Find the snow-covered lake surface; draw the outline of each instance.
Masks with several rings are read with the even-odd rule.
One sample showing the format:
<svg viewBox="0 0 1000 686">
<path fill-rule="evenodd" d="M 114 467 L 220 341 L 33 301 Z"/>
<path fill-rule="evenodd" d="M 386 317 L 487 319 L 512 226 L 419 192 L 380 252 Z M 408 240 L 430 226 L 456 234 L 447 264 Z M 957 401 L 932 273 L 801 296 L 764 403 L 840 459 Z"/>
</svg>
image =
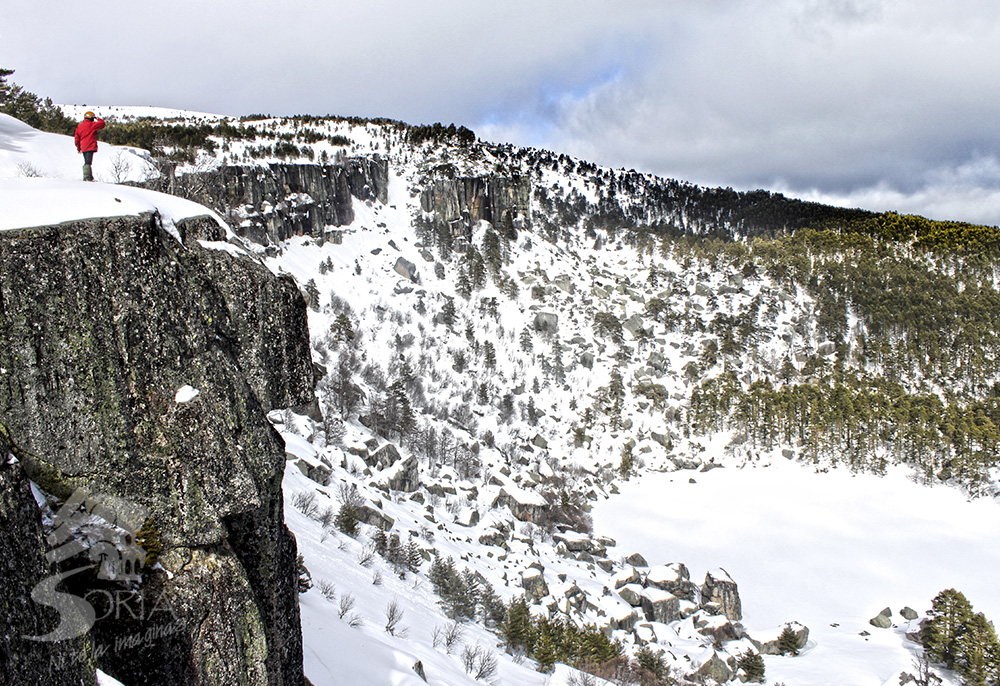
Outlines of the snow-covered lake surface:
<svg viewBox="0 0 1000 686">
<path fill-rule="evenodd" d="M 617 539 L 620 551 L 642 550 L 651 564 L 685 562 L 699 584 L 708 570 L 723 566 L 739 585 L 746 628 L 754 635 L 795 619 L 810 628 L 810 647 L 798 658 L 767 658 L 768 682 L 783 680 L 790 684 L 895 684 L 899 670 L 910 670 L 914 646 L 903 636 L 907 624 L 898 613 L 907 604 L 924 615 L 933 597 L 946 587 L 962 590 L 976 609 L 995 621 L 1000 617 L 1000 587 L 996 582 L 1000 561 L 1000 507 L 991 499 L 968 501 L 958 490 L 944 486 L 929 487 L 912 482 L 904 471 L 894 471 L 883 478 L 838 470 L 818 474 L 810 467 L 779 460 L 771 468 L 719 469 L 708 472 L 651 473 L 621 485 L 621 494 L 595 507 L 594 529 Z M 896 629 L 880 631 L 867 622 L 887 606 L 891 608 Z"/>
</svg>

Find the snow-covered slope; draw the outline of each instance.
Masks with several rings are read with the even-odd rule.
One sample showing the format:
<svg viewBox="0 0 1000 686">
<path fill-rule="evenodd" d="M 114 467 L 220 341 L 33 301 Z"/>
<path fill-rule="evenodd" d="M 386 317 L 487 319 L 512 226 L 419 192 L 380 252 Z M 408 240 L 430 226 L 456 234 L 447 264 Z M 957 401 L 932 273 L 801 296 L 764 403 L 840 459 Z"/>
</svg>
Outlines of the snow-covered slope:
<svg viewBox="0 0 1000 686">
<path fill-rule="evenodd" d="M 301 598 L 306 674 L 314 684 L 421 684 L 414 666 L 419 660 L 430 684 L 475 684 L 461 657 L 494 656 L 498 683 L 560 686 L 585 678 L 563 666 L 552 675 L 536 672 L 533 660 L 509 655 L 482 621 L 465 623 L 460 644 L 448 650 L 439 639 L 450 623 L 428 577 L 432 558 L 450 558 L 489 584 L 505 602 L 534 590 L 533 612 L 606 629 L 629 656 L 650 645 L 678 678 L 757 650 L 790 621 L 808 625 L 811 638 L 799 657 L 765 655 L 768 680 L 797 684 L 896 684 L 921 651 L 898 614 L 904 604 L 924 614 L 935 592 L 955 585 L 990 617 L 1000 616 L 1000 598 L 992 584 L 1000 539 L 993 498 L 967 502 L 959 490 L 918 485 L 909 467 L 890 467 L 882 477 L 856 475 L 811 456 L 793 440 L 766 445 L 736 430 L 696 424 L 693 406 L 702 381 L 734 378 L 739 385 L 773 377 L 786 359 L 792 375 L 810 384 L 808 364 L 832 366 L 838 358 L 817 332 L 815 298 L 777 275 L 745 269 L 739 253 L 730 259 L 669 238 L 558 224 L 559 211 L 532 197 L 537 223 L 503 243 L 502 260 L 476 284 L 474 254 L 485 255 L 496 228 L 483 221 L 469 228 L 471 251 L 438 251 L 414 220 L 425 219 L 419 192 L 445 176 L 524 172 L 556 198 L 598 200 L 603 186 L 624 189 L 627 175 L 604 170 L 582 172 L 579 160 L 548 158 L 545 169 L 525 167 L 517 151 L 485 146 L 465 155 L 435 143 L 410 144 L 396 125 L 325 119 L 309 124 L 324 135 L 304 163 L 320 154 L 385 155 L 390 163 L 388 201 L 353 199 L 353 223 L 274 244 L 260 256 L 274 272 L 290 274 L 309 297 L 314 361 L 328 372 L 317 388 L 323 420 L 277 411 L 271 418 L 286 440 L 285 511 L 314 584 Z M 166 214 L 195 211 L 114 186 L 68 184 L 42 187 L 65 218 L 101 215 L 117 197 L 134 213 L 151 204 Z M 679 619 L 650 621 L 636 599 L 668 600 L 651 582 L 680 572 L 672 563 L 686 564 L 692 597 L 678 602 Z M 424 552 L 423 561 L 406 571 L 370 551 L 380 527 Z M 233 139 L 203 169 L 240 162 L 251 165 L 289 161 L 259 148 L 259 142 Z M 31 179 L 0 183 L 13 204 L 0 202 L 0 226 L 25 225 Z M 347 487 L 369 508 L 358 534 L 346 535 L 333 523 Z M 711 601 L 707 575 L 739 584 L 743 625 Z M 722 357 L 719 321 L 752 321 L 752 345 Z M 257 126 L 276 137 L 301 134 L 302 122 L 275 119 L 231 124 Z M 867 621 L 890 604 L 896 628 L 876 629 Z M 250 222 L 267 209 L 245 206 L 226 209 Z M 395 603 L 403 618 L 389 631 L 387 610 Z M 414 420 L 404 423 L 399 395 L 405 396 Z M 400 258 L 416 268 L 414 278 L 405 277 Z M 43 138 L 24 137 L 25 155 Z"/>
<path fill-rule="evenodd" d="M 54 179 L 82 179 L 83 158 L 76 150 L 72 136 L 41 132 L 8 115 L 0 113 L 0 179 L 35 177 Z M 93 171 L 96 180 L 111 183 L 130 181 L 142 181 L 155 176 L 159 173 L 147 152 L 136 148 L 99 143 L 99 148 L 94 158 Z"/>
</svg>

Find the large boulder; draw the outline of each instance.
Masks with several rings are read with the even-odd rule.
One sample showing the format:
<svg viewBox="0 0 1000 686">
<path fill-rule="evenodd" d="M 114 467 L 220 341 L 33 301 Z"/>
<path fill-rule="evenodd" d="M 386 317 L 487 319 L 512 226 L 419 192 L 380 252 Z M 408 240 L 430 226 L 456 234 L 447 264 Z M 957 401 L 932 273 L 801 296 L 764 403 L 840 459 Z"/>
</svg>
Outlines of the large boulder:
<svg viewBox="0 0 1000 686">
<path fill-rule="evenodd" d="M 818 345 L 817 350 L 817 354 L 823 356 L 829 355 L 833 354 L 836 350 L 836 344 L 831 341 L 824 341 Z"/>
<path fill-rule="evenodd" d="M 722 684 L 728 681 L 732 678 L 733 671 L 729 665 L 714 651 L 710 658 L 704 662 L 695 673 L 700 677 L 714 680 L 717 684 Z"/>
<path fill-rule="evenodd" d="M 576 289 L 575 283 L 573 279 L 570 275 L 563 274 L 557 276 L 552 280 L 552 284 L 570 295 L 574 294 Z"/>
<path fill-rule="evenodd" d="M 411 456 L 401 463 L 398 468 L 388 481 L 388 485 L 391 490 L 412 493 L 419 489 L 421 484 L 420 479 L 419 462 L 415 456 Z"/>
<path fill-rule="evenodd" d="M 521 584 L 527 598 L 534 600 L 539 600 L 549 594 L 549 589 L 545 580 L 543 570 L 534 565 L 521 573 Z"/>
<path fill-rule="evenodd" d="M 679 598 L 694 602 L 699 591 L 697 585 L 690 581 L 688 568 L 682 563 L 674 563 L 667 565 L 659 565 L 650 568 L 646 575 L 646 585 L 655 588 L 666 591 Z"/>
<path fill-rule="evenodd" d="M 399 257 L 394 266 L 394 271 L 405 278 L 414 283 L 420 282 L 417 272 L 416 265 L 402 257 Z"/>
<path fill-rule="evenodd" d="M 534 321 L 534 327 L 535 331 L 543 333 L 556 333 L 558 330 L 558 315 L 554 313 L 548 313 L 540 312 L 536 314 Z"/>
<path fill-rule="evenodd" d="M 680 608 L 680 599 L 668 592 L 653 588 L 646 588 L 642 598 L 642 607 L 648 620 L 667 624 L 682 618 Z"/>
<path fill-rule="evenodd" d="M 717 569 L 706 574 L 705 581 L 701 588 L 702 600 L 704 604 L 710 603 L 718 605 L 726 618 L 732 621 L 739 621 L 742 617 L 741 603 L 737 585 L 724 569 Z"/>
<path fill-rule="evenodd" d="M 397 447 L 393 443 L 388 443 L 366 458 L 366 463 L 371 467 L 379 469 L 384 469 L 393 465 L 401 459 L 401 455 Z"/>
<path fill-rule="evenodd" d="M 632 607 L 640 607 L 644 605 L 643 600 L 645 596 L 645 589 L 641 586 L 637 584 L 627 584 L 617 589 L 618 596 Z"/>
<path fill-rule="evenodd" d="M 393 518 L 389 517 L 377 509 L 368 505 L 362 505 L 356 508 L 356 513 L 358 520 L 369 525 L 386 531 L 391 530 L 395 522 Z"/>
<path fill-rule="evenodd" d="M 636 567 L 649 567 L 648 563 L 644 557 L 639 553 L 634 553 L 630 555 L 625 559 L 626 564 Z"/>
<path fill-rule="evenodd" d="M 641 585 L 642 581 L 642 578 L 638 571 L 633 567 L 628 567 L 617 573 L 612 579 L 612 582 L 616 590 L 628 584 L 634 584 Z"/>
<path fill-rule="evenodd" d="M 640 333 L 645 332 L 644 322 L 641 316 L 637 314 L 634 314 L 626 320 L 622 322 L 622 328 L 634 336 L 640 335 Z"/>
<path fill-rule="evenodd" d="M 331 469 L 318 461 L 312 461 L 304 459 L 298 459 L 293 463 L 305 476 L 322 485 L 329 484 L 332 473 Z"/>
<path fill-rule="evenodd" d="M 890 608 L 886 607 L 875 617 L 869 620 L 869 624 L 878 628 L 891 628 L 892 624 L 892 612 Z"/>
</svg>

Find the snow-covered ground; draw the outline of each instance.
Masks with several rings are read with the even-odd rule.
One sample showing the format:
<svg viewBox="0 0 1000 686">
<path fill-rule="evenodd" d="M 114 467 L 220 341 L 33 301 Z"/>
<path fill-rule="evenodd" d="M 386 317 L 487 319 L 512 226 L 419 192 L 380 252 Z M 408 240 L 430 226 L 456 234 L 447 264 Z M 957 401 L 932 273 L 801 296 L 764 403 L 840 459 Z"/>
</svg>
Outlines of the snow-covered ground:
<svg viewBox="0 0 1000 686">
<path fill-rule="evenodd" d="M 80 219 L 122 217 L 158 212 L 168 230 L 176 221 L 201 216 L 211 216 L 224 226 L 223 220 L 213 211 L 201 205 L 179 197 L 129 186 L 40 178 L 21 178 L 17 179 L 0 179 L 0 230 L 6 230 L 49 225 Z"/>
<path fill-rule="evenodd" d="M 0 179 L 39 177 L 53 179 L 82 180 L 83 157 L 76 149 L 73 136 L 41 132 L 6 114 L 0 114 Z M 142 181 L 159 175 L 150 158 L 149 153 L 137 148 L 111 145 L 99 142 L 98 150 L 94 157 L 93 173 L 96 180 L 111 183 L 130 181 Z"/>
</svg>

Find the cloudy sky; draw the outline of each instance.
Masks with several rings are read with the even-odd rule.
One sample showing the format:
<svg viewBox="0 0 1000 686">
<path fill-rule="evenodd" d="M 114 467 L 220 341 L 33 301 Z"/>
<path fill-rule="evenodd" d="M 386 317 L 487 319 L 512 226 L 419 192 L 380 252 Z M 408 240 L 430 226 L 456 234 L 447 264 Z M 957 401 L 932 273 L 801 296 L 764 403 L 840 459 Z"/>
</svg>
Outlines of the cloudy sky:
<svg viewBox="0 0 1000 686">
<path fill-rule="evenodd" d="M 157 105 L 228 114 L 333 114 L 388 117 L 414 123 L 453 122 L 471 127 L 481 138 L 549 148 L 615 167 L 632 168 L 706 185 L 779 190 L 791 196 L 1000 225 L 1000 4 L 995 0 L 537 0 L 289 0 L 265 3 L 258 0 L 131 0 L 12 2 L 0 17 L 0 66 L 16 69 L 13 80 L 33 92 L 64 103 Z"/>
</svg>

